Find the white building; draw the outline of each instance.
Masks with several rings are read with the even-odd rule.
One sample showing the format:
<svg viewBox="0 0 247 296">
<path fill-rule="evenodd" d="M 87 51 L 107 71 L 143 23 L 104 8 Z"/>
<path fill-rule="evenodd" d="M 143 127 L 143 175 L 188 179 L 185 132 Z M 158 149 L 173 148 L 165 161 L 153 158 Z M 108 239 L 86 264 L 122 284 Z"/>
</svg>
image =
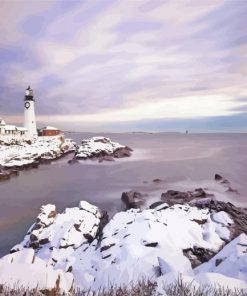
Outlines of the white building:
<svg viewBox="0 0 247 296">
<path fill-rule="evenodd" d="M 14 125 L 7 125 L 3 119 L 0 119 L 0 135 L 20 135 L 18 136 L 26 135 L 27 133 L 27 129 L 23 127 L 18 127 Z"/>
<path fill-rule="evenodd" d="M 34 103 L 35 103 L 33 91 L 30 87 L 29 85 L 28 88 L 26 90 L 24 101 L 24 126 L 27 130 L 27 132 L 28 136 L 32 137 L 37 136 L 37 131 L 35 114 Z"/>
<path fill-rule="evenodd" d="M 14 125 L 7 125 L 4 120 L 0 118 L 0 135 L 15 135 L 22 136 L 24 135 L 30 137 L 35 137 L 38 135 L 36 125 L 36 120 L 35 115 L 34 104 L 35 100 L 34 99 L 33 90 L 32 90 L 29 85 L 25 92 L 24 103 L 24 127 L 18 127 Z"/>
</svg>

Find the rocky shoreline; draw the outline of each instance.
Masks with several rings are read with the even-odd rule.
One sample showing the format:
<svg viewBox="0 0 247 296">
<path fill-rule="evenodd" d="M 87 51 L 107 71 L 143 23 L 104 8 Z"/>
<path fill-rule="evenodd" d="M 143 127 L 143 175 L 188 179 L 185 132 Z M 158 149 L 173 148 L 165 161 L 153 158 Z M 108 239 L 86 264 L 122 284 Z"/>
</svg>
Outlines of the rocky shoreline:
<svg viewBox="0 0 247 296">
<path fill-rule="evenodd" d="M 147 203 L 149 196 L 145 191 L 133 190 L 122 192 L 121 199 L 125 210 L 117 213 L 110 219 L 107 213 L 96 206 L 81 200 L 77 207 L 66 208 L 62 213 L 58 213 L 55 205 L 50 204 L 42 206 L 36 220 L 30 228 L 22 241 L 11 249 L 9 254 L 0 259 L 0 284 L 14 289 L 17 283 L 22 287 L 30 289 L 39 287 L 42 291 L 59 291 L 68 294 L 73 290 L 95 291 L 137 283 L 144 278 L 149 280 L 154 288 L 154 296 L 162 295 L 164 285 L 173 283 L 181 276 L 185 281 L 197 286 L 204 284 L 219 285 L 233 289 L 238 288 L 247 290 L 247 209 L 235 206 L 231 203 L 217 200 L 213 193 L 203 187 L 182 191 L 166 188 L 164 180 L 157 178 L 152 181 L 153 187 L 163 190 L 151 204 Z M 113 161 L 114 159 L 131 156 L 132 149 L 103 137 L 96 137 L 84 140 L 78 147 L 72 140 L 64 138 L 41 138 L 36 140 L 10 141 L 0 142 L 0 180 L 5 180 L 18 175 L 20 170 L 37 168 L 41 163 L 48 163 L 69 153 L 74 153 L 74 157 L 69 163 L 75 163 L 81 161 Z M 219 174 L 215 174 L 215 181 L 225 194 L 238 194 L 229 181 Z"/>
<path fill-rule="evenodd" d="M 47 205 L 42 207 L 35 223 L 31 226 L 22 242 L 11 249 L 10 254 L 0 259 L 0 269 L 7 271 L 0 274 L 0 285 L 5 282 L 11 286 L 14 280 L 25 286 L 34 287 L 38 282 L 42 289 L 54 289 L 59 276 L 59 289 L 67 293 L 72 289 L 81 289 L 81 291 L 96 291 L 100 288 L 109 288 L 109 279 L 112 286 L 118 286 L 125 285 L 130 282 L 136 283 L 144 277 L 152 282 L 155 288 L 154 295 L 162 295 L 162 285 L 173 282 L 180 276 L 196 285 L 204 284 L 221 285 L 225 287 L 247 289 L 247 271 L 245 267 L 247 258 L 247 209 L 238 207 L 228 202 L 219 201 L 205 189 L 201 188 L 185 192 L 169 190 L 162 193 L 155 203 L 145 207 L 146 194 L 133 191 L 123 192 L 121 198 L 127 210 L 115 214 L 110 220 L 107 213 L 85 201 L 81 201 L 77 207 L 65 209 L 63 213 L 57 213 L 55 205 Z M 21 277 L 18 271 L 21 267 L 21 271 L 32 272 L 32 282 L 26 277 Z M 45 276 L 50 278 L 49 283 L 45 283 Z M 215 181 L 219 181 L 219 175 L 215 175 Z"/>
<path fill-rule="evenodd" d="M 0 182 L 8 180 L 14 176 L 18 176 L 20 171 L 30 169 L 38 168 L 40 164 L 48 164 L 65 156 L 70 153 L 74 154 L 73 158 L 67 162 L 71 164 L 75 163 L 79 160 L 84 159 L 96 160 L 100 163 L 104 161 L 112 161 L 116 158 L 130 157 L 133 150 L 126 146 L 120 145 L 119 143 L 113 142 L 108 138 L 102 137 L 94 137 L 90 139 L 83 140 L 79 147 L 73 140 L 63 137 L 65 136 L 49 137 L 39 137 L 35 139 L 17 138 L 19 139 L 3 136 L 5 137 L 0 138 Z"/>
</svg>

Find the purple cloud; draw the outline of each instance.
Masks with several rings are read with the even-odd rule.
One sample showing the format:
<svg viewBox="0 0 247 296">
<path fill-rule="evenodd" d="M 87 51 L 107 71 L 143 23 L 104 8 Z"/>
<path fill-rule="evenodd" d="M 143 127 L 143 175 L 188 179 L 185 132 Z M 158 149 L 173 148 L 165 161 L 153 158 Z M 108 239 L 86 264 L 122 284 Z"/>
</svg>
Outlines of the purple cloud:
<svg viewBox="0 0 247 296">
<path fill-rule="evenodd" d="M 229 111 L 229 116 L 235 111 L 246 112 L 245 108 L 237 97 L 246 95 L 246 58 L 247 38 L 246 1 L 229 1 L 222 3 L 207 1 L 199 4 L 197 0 L 180 2 L 174 1 L 97 1 L 54 1 L 36 4 L 22 1 L 22 5 L 9 2 L 3 15 L 1 25 L 3 29 L 0 34 L 0 79 L 0 93 L 1 114 L 22 114 L 22 97 L 26 85 L 31 83 L 37 95 L 37 113 L 41 116 L 45 115 L 64 116 L 74 114 L 85 116 L 89 114 L 102 116 L 113 110 L 119 113 L 123 110 L 132 112 L 135 106 L 139 114 L 146 114 L 144 109 L 150 102 L 162 105 L 172 99 L 179 103 L 184 97 L 191 98 L 197 97 L 203 101 L 202 97 L 215 95 L 219 98 L 228 98 L 231 103 L 226 108 L 221 99 L 216 103 L 217 115 L 222 108 L 222 115 Z M 174 110 L 172 115 L 176 118 L 182 117 Z M 18 11 L 18 16 L 13 18 L 11 11 Z M 151 116 L 156 120 L 155 111 Z"/>
</svg>

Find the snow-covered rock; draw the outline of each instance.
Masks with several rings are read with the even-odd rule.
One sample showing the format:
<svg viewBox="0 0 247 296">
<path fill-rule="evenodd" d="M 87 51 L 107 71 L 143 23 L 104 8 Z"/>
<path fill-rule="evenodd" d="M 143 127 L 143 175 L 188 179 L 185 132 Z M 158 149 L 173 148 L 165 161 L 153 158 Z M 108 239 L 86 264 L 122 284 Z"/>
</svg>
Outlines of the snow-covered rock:
<svg viewBox="0 0 247 296">
<path fill-rule="evenodd" d="M 75 143 L 70 139 L 65 138 L 61 135 L 62 136 L 46 137 L 39 137 L 31 139 L 21 138 L 14 138 L 2 136 L 0 139 L 0 166 L 5 167 L 3 168 L 23 167 L 44 161 L 51 160 L 61 157 L 65 153 L 75 150 Z"/>
<path fill-rule="evenodd" d="M 185 255 L 183 250 L 192 249 L 196 247 L 205 250 L 211 250 L 214 255 L 224 244 L 218 227 L 227 228 L 227 226 L 220 224 L 212 219 L 212 214 L 206 209 L 200 209 L 186 205 L 175 205 L 169 208 L 146 210 L 132 209 L 126 212 L 117 213 L 103 229 L 100 225 L 104 216 L 98 208 L 82 200 L 78 208 L 67 209 L 61 214 L 56 214 L 55 206 L 49 205 L 42 207 L 36 222 L 31 228 L 21 244 L 14 247 L 11 251 L 20 250 L 24 247 L 35 247 L 36 256 L 44 260 L 50 265 L 73 273 L 76 286 L 86 290 L 109 286 L 109 282 L 119 285 L 137 281 L 143 277 L 154 279 L 167 272 L 182 272 L 186 275 L 193 275 L 191 263 Z"/>
<path fill-rule="evenodd" d="M 118 158 L 127 157 L 131 155 L 131 153 L 132 149 L 126 146 L 124 146 L 116 142 L 111 141 L 109 138 L 101 137 L 91 137 L 93 138 L 83 140 L 80 145 L 77 149 L 75 156 L 78 159 L 96 158 L 100 161 L 107 160 L 113 160 L 113 158 Z"/>
<path fill-rule="evenodd" d="M 230 288 L 237 286 L 245 288 L 247 283 L 246 272 L 247 261 L 246 257 L 247 241 L 247 236 L 243 234 L 225 246 L 225 242 L 229 240 L 231 235 L 229 228 L 233 227 L 234 221 L 228 214 L 223 211 L 218 212 L 211 209 L 179 204 L 155 209 L 131 209 L 125 212 L 119 212 L 106 224 L 107 218 L 106 214 L 87 202 L 81 201 L 78 207 L 66 209 L 63 213 L 58 214 L 54 205 L 43 206 L 39 215 L 22 242 L 11 250 L 16 258 L 20 258 L 18 254 L 30 248 L 34 249 L 36 260 L 43 260 L 53 271 L 62 270 L 64 274 L 71 273 L 74 279 L 74 288 L 79 288 L 85 291 L 90 290 L 94 291 L 100 288 L 108 288 L 112 285 L 117 286 L 135 283 L 143 279 L 149 279 L 153 282 L 157 281 L 159 289 L 164 281 L 171 283 L 181 274 L 186 281 L 194 281 L 197 286 L 204 282 L 213 284 L 217 283 L 224 284 L 224 279 Z M 32 259 L 32 253 L 25 257 L 27 258 L 25 264 L 29 264 Z"/>
<path fill-rule="evenodd" d="M 36 289 L 37 287 L 41 290 L 54 290 L 64 292 L 66 293 L 70 291 L 73 286 L 73 275 L 70 273 L 66 273 L 60 269 L 54 269 L 51 265 L 47 265 L 45 261 L 35 256 L 34 250 L 29 248 L 12 254 L 7 255 L 0 259 L 0 285 L 5 285 L 14 290 L 17 287 L 22 287 L 32 289 Z"/>
<path fill-rule="evenodd" d="M 77 285 L 97 288 L 109 285 L 109 278 L 111 283 L 115 283 L 119 285 L 129 282 L 136 282 L 143 278 L 158 278 L 162 269 L 162 273 L 173 271 L 179 271 L 189 275 L 193 272 L 189 259 L 184 255 L 183 250 L 190 248 L 196 247 L 207 250 L 208 249 L 215 253 L 224 245 L 224 242 L 216 231 L 218 225 L 212 219 L 208 210 L 201 210 L 184 205 L 175 205 L 162 211 L 152 210 L 146 210 L 142 211 L 134 209 L 116 214 L 103 230 L 102 239 L 98 248 L 94 250 L 89 249 L 79 255 L 82 260 L 75 260 L 73 267 L 80 275 L 80 282 L 75 278 Z M 91 276 L 89 284 L 83 276 L 86 271 Z M 94 259 L 85 266 L 86 258 L 92 258 Z"/>
<path fill-rule="evenodd" d="M 247 234 L 242 234 L 236 238 L 227 245 L 209 261 L 199 266 L 195 269 L 195 273 L 198 274 L 202 272 L 211 272 L 218 273 L 235 278 L 243 280 L 247 283 Z"/>
<path fill-rule="evenodd" d="M 79 207 L 67 208 L 63 213 L 59 214 L 56 213 L 56 209 L 54 205 L 50 205 L 42 206 L 40 213 L 37 218 L 36 222 L 32 225 L 21 243 L 12 248 L 11 252 L 19 251 L 26 247 L 35 249 L 37 256 L 43 259 L 48 263 L 54 266 L 58 267 L 62 266 L 66 272 L 69 269 L 67 257 L 76 249 L 80 247 L 87 248 L 89 245 L 96 237 L 108 219 L 107 214 L 96 207 L 84 201 L 80 201 Z"/>
</svg>

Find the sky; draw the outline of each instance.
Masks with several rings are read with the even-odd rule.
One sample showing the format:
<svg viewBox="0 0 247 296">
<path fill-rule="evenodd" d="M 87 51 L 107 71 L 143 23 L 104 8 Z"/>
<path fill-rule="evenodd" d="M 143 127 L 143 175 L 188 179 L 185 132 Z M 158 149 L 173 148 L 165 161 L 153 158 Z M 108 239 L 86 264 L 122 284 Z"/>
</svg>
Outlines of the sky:
<svg viewBox="0 0 247 296">
<path fill-rule="evenodd" d="M 38 126 L 53 125 L 66 130 L 89 131 L 183 131 L 247 131 L 247 0 L 92 0 L 88 1 L 60 0 L 33 1 L 17 0 L 0 0 L 0 116 L 10 123 L 22 124 L 23 120 L 23 100 L 26 87 L 30 84 L 34 91 L 36 100 L 35 104 Z"/>
</svg>

